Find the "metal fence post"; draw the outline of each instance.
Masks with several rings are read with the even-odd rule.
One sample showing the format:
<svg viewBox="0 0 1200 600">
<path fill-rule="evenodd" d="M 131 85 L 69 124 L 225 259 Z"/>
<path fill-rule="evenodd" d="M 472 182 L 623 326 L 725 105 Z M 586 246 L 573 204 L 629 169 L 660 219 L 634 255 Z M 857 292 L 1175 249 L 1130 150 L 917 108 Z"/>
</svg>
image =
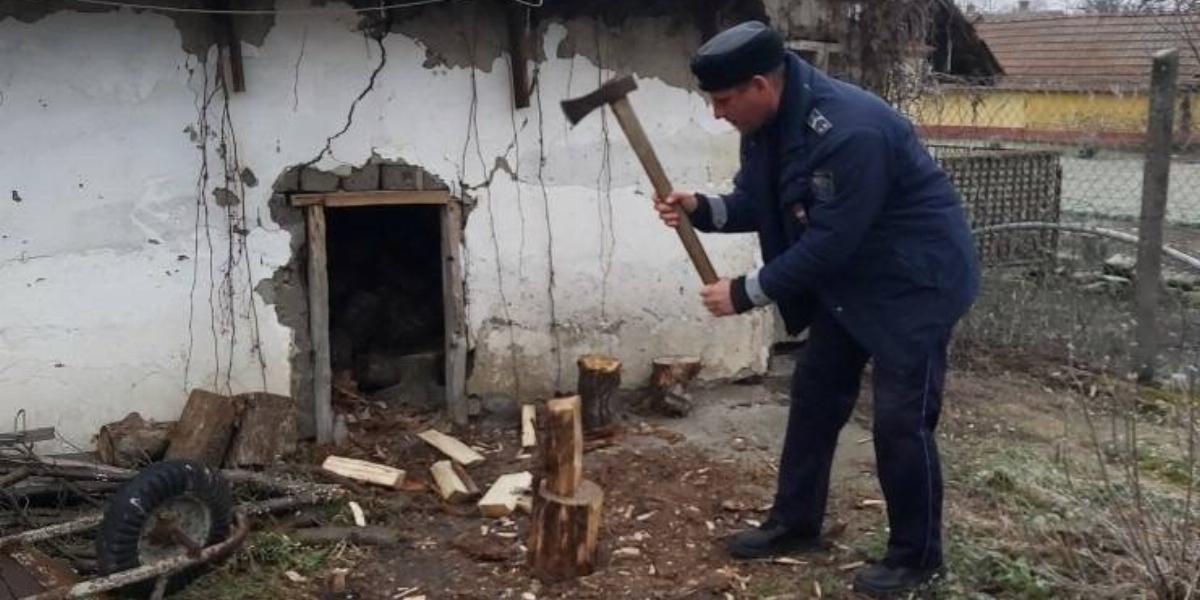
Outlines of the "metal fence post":
<svg viewBox="0 0 1200 600">
<path fill-rule="evenodd" d="M 1178 73 L 1178 53 L 1176 49 L 1167 49 L 1155 53 L 1152 70 L 1141 209 L 1140 215 L 1135 297 L 1136 301 L 1135 370 L 1139 383 L 1150 383 L 1154 380 L 1156 358 L 1159 350 L 1159 338 L 1157 328 L 1157 314 L 1161 276 L 1161 248 L 1163 241 L 1163 226 L 1169 181 L 1176 84 Z"/>
</svg>

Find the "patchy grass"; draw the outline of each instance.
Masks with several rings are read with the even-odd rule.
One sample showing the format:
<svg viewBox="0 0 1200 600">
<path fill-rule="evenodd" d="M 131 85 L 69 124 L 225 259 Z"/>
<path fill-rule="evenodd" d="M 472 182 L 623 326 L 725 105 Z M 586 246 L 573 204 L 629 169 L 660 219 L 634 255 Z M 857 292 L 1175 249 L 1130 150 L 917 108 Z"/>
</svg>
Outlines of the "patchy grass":
<svg viewBox="0 0 1200 600">
<path fill-rule="evenodd" d="M 251 534 L 244 547 L 226 562 L 191 585 L 175 597 L 181 600 L 245 600 L 255 598 L 286 597 L 285 589 L 291 583 L 283 573 L 293 571 L 304 577 L 314 575 L 326 565 L 336 548 L 318 548 L 303 545 L 280 533 L 265 531 Z"/>
</svg>

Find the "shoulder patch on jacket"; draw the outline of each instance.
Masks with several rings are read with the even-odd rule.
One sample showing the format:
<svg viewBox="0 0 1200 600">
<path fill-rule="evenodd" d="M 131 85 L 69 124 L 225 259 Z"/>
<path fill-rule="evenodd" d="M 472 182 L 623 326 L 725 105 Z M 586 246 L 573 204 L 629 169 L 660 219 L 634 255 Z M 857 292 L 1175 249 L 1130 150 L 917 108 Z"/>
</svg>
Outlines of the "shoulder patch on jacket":
<svg viewBox="0 0 1200 600">
<path fill-rule="evenodd" d="M 833 128 L 833 123 L 818 110 L 814 109 L 810 111 L 808 118 L 808 126 L 819 135 L 823 136 Z"/>
</svg>

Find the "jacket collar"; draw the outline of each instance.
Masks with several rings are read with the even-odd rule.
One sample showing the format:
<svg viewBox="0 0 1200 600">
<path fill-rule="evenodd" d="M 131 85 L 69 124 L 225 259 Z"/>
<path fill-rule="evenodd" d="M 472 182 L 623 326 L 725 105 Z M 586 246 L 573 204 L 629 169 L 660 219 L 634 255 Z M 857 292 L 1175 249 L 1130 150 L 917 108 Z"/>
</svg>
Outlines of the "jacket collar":
<svg viewBox="0 0 1200 600">
<path fill-rule="evenodd" d="M 792 53 L 786 55 L 786 80 L 779 108 L 774 121 L 778 137 L 780 156 L 793 156 L 798 152 L 803 151 L 808 139 L 808 117 L 813 107 L 815 92 L 815 70 Z"/>
</svg>

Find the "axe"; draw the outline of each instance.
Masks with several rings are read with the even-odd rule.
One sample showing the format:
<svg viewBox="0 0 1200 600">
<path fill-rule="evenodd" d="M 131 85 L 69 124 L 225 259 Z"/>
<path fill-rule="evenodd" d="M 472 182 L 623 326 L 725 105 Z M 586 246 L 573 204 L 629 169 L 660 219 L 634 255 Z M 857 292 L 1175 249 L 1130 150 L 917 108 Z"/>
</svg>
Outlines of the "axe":
<svg viewBox="0 0 1200 600">
<path fill-rule="evenodd" d="M 577 98 L 565 100 L 561 103 L 564 113 L 573 126 L 593 111 L 608 104 L 652 182 L 659 197 L 666 197 L 674 190 L 627 98 L 628 94 L 638 88 L 632 76 L 624 76 L 606 82 L 593 92 Z M 685 211 L 678 210 L 680 221 L 677 228 L 678 235 L 704 284 L 713 284 L 719 279 Z"/>
</svg>

